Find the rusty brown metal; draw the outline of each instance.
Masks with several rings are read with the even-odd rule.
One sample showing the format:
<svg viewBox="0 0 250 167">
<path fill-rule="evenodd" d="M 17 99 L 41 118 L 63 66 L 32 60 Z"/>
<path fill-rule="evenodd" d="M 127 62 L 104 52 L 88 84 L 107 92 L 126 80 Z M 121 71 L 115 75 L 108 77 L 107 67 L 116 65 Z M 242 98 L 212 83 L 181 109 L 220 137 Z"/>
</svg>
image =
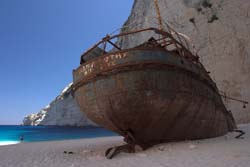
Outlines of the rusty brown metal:
<svg viewBox="0 0 250 167">
<path fill-rule="evenodd" d="M 231 112 L 227 111 L 224 105 L 216 85 L 210 77 L 204 67 L 199 61 L 198 57 L 193 55 L 179 40 L 174 38 L 170 33 L 153 28 L 124 33 L 113 36 L 107 36 L 82 55 L 87 55 L 102 43 L 106 43 L 112 39 L 126 35 L 148 31 L 153 31 L 161 34 L 166 42 L 174 46 L 179 45 L 173 50 L 168 49 L 160 39 L 151 38 L 141 45 L 128 49 L 124 49 L 120 46 L 121 50 L 108 53 L 104 51 L 104 54 L 87 61 L 80 65 L 77 69 L 73 71 L 73 87 L 74 95 L 82 111 L 85 112 L 90 119 L 98 124 L 123 136 L 128 144 L 128 151 L 133 152 L 134 145 L 138 145 L 145 149 L 155 144 L 163 142 L 191 139 L 199 139 L 220 136 L 236 128 L 235 122 Z M 112 157 L 110 148 L 106 153 Z M 118 150 L 125 147 L 120 147 Z"/>
<path fill-rule="evenodd" d="M 93 50 L 93 49 L 97 47 L 101 44 L 107 41 L 107 40 L 111 40 L 115 38 L 117 38 L 123 36 L 129 35 L 141 32 L 146 31 L 154 30 L 156 28 L 145 28 L 147 29 L 142 29 L 134 31 L 127 32 L 125 33 L 121 33 L 116 35 L 110 36 L 108 35 L 98 42 L 92 47 L 86 51 L 86 52 L 81 55 L 82 56 L 86 55 L 87 54 Z"/>
<path fill-rule="evenodd" d="M 113 41 L 107 40 L 108 44 L 109 43 L 114 47 L 119 50 L 123 50 L 122 49 L 112 42 Z"/>
<path fill-rule="evenodd" d="M 157 28 L 150 27 L 150 28 L 141 29 L 139 30 L 122 33 L 111 36 L 108 35 L 102 39 L 102 40 L 97 43 L 91 48 L 81 55 L 81 59 L 95 48 L 102 44 L 106 45 L 106 42 L 108 42 L 112 45 L 119 50 L 123 50 L 122 46 L 120 46 L 120 47 L 110 41 L 113 39 L 118 38 L 124 36 L 132 35 L 138 33 L 143 33 L 147 31 L 152 31 L 156 33 L 157 34 L 159 34 L 164 37 L 161 38 L 167 39 L 165 40 L 170 39 L 167 41 L 171 42 L 167 45 L 163 46 L 166 50 L 169 50 L 165 47 L 173 44 L 179 53 L 180 56 L 185 56 L 192 60 L 193 61 L 197 61 L 199 57 L 194 54 L 190 51 L 190 48 L 186 48 L 189 46 L 184 46 L 184 45 L 180 39 L 181 37 L 177 35 L 179 39 L 175 39 L 170 32 L 165 31 L 157 29 Z M 164 41 L 163 42 L 164 44 Z"/>
<path fill-rule="evenodd" d="M 156 9 L 157 17 L 159 24 L 159 29 L 162 30 L 163 30 L 162 18 L 161 15 L 159 6 L 158 1 L 159 0 L 154 0 L 154 2 Z"/>
<path fill-rule="evenodd" d="M 239 102 L 245 105 L 248 104 L 249 104 L 249 102 L 244 100 L 239 99 L 232 97 L 228 97 L 230 96 L 225 95 L 224 91 L 222 95 L 221 93 L 220 96 L 225 98 L 226 99 L 227 99 Z"/>
</svg>

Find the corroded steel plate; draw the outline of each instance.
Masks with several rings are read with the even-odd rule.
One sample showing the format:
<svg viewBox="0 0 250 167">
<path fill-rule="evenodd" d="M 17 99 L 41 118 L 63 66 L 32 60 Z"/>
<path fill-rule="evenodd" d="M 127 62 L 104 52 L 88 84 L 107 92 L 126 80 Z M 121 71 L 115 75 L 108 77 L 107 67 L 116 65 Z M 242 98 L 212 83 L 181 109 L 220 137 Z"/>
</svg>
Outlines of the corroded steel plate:
<svg viewBox="0 0 250 167">
<path fill-rule="evenodd" d="M 182 57 L 179 57 L 170 52 L 159 49 L 132 49 L 105 55 L 94 59 L 83 64 L 73 72 L 74 78 L 74 95 L 82 111 L 86 113 L 89 118 L 99 124 L 126 137 L 128 131 L 132 133 L 135 140 L 138 145 L 153 145 L 161 142 L 190 139 L 197 139 L 213 137 L 222 135 L 229 131 L 233 130 L 235 126 L 231 113 L 227 111 L 222 101 L 215 84 L 211 79 L 201 64 L 192 62 Z"/>
</svg>

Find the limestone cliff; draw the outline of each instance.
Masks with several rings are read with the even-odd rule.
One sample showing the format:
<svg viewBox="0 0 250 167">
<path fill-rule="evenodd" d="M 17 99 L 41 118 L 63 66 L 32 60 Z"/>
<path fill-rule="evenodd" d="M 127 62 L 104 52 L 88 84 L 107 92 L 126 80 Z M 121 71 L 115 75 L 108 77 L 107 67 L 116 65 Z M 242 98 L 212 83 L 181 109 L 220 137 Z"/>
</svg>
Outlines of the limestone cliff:
<svg viewBox="0 0 250 167">
<path fill-rule="evenodd" d="M 193 44 L 195 45 L 202 62 L 211 73 L 211 77 L 216 81 L 218 88 L 229 96 L 250 101 L 250 9 L 250 0 L 163 0 L 158 0 L 161 13 L 163 20 L 169 24 L 176 30 L 189 36 Z M 153 0 L 135 0 L 132 11 L 128 19 L 124 25 L 122 31 L 134 30 L 151 26 L 158 27 L 154 2 Z M 224 99 L 228 109 L 232 111 L 238 123 L 243 123 L 250 122 L 250 108 L 249 104 L 244 110 L 241 103 Z M 129 47 L 137 45 L 142 41 L 149 38 L 150 34 L 142 36 L 141 35 L 127 37 L 119 40 L 118 43 L 125 47 Z"/>
<path fill-rule="evenodd" d="M 92 126 L 96 126 L 96 124 L 95 124 L 88 119 L 83 112 L 81 112 L 74 98 L 72 97 L 71 92 L 71 85 L 73 84 L 69 84 L 61 93 L 57 98 L 39 112 L 36 114 L 32 114 L 24 118 L 23 123 L 25 125 L 54 125 L 63 126 L 67 125 L 72 126 L 86 126 L 90 125 Z"/>
</svg>

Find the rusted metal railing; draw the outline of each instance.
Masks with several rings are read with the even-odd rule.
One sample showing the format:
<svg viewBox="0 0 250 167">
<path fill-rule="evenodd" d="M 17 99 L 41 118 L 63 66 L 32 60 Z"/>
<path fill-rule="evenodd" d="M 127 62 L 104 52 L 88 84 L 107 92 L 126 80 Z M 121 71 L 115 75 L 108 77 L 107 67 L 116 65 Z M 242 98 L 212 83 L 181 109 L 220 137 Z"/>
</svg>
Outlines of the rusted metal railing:
<svg viewBox="0 0 250 167">
<path fill-rule="evenodd" d="M 178 53 L 178 55 L 186 58 L 192 60 L 190 61 L 198 62 L 199 57 L 195 54 L 194 55 L 189 47 L 188 42 L 188 41 L 178 33 L 169 27 L 168 28 L 169 32 L 152 27 L 149 28 L 146 28 L 118 34 L 110 36 L 111 35 L 105 35 L 107 36 L 103 38 L 92 47 L 86 51 L 86 52 L 81 55 L 81 59 L 82 61 L 83 57 L 101 45 L 103 45 L 103 54 L 107 53 L 106 51 L 107 45 L 108 44 L 112 45 L 113 48 L 115 48 L 120 51 L 124 49 L 122 46 L 117 46 L 119 45 L 113 42 L 111 41 L 125 36 L 133 35 L 139 33 L 144 33 L 148 31 L 151 31 L 161 36 L 157 39 L 155 39 L 159 45 L 169 51 L 174 51 L 175 49 Z M 174 37 L 171 32 L 174 32 L 177 37 L 177 38 Z M 130 49 L 134 48 L 133 47 L 131 48 L 127 48 L 126 50 Z M 110 53 L 114 52 L 114 51 L 110 50 L 112 51 L 108 53 Z"/>
</svg>

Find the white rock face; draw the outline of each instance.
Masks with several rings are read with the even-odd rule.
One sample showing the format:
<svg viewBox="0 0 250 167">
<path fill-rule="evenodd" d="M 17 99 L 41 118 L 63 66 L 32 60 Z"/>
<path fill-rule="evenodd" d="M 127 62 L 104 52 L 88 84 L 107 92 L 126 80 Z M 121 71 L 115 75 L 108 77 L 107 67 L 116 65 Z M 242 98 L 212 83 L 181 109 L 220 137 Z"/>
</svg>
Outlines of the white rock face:
<svg viewBox="0 0 250 167">
<path fill-rule="evenodd" d="M 250 102 L 250 0 L 165 0 L 158 0 L 163 20 L 171 25 L 171 27 L 178 31 L 187 35 L 191 38 L 193 44 L 195 45 L 202 62 L 207 70 L 211 72 L 211 76 L 217 84 L 218 88 L 229 96 L 245 100 Z M 124 25 L 123 31 L 133 30 L 150 27 L 158 27 L 154 2 L 153 0 L 135 0 L 131 14 Z M 225 103 L 228 109 L 232 111 L 237 122 L 242 123 L 250 122 L 250 108 L 249 104 L 244 110 L 242 104 L 225 98 Z M 150 37 L 150 34 L 142 36 L 140 35 L 127 37 L 119 40 L 118 42 L 124 46 L 125 48 L 137 45 Z"/>
<path fill-rule="evenodd" d="M 72 84 L 69 84 L 61 93 L 57 98 L 39 112 L 36 114 L 31 114 L 24 118 L 23 123 L 25 125 L 49 125 L 68 126 L 98 126 L 89 120 L 83 112 L 81 112 L 74 98 L 72 97 L 71 92 L 71 88 Z"/>
</svg>

